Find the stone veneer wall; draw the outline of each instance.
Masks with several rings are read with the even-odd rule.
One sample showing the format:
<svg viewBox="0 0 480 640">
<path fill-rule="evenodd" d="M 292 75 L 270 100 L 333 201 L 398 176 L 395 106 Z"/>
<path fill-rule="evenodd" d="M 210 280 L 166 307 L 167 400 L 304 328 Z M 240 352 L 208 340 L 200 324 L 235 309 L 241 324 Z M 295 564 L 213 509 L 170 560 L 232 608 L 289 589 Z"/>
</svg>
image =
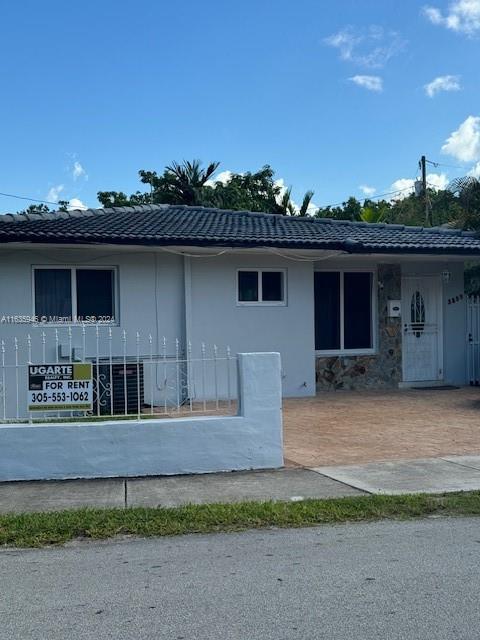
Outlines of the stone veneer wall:
<svg viewBox="0 0 480 640">
<path fill-rule="evenodd" d="M 378 287 L 378 352 L 377 355 L 316 357 L 316 381 L 317 391 L 346 389 L 387 388 L 398 387 L 398 383 L 402 380 L 402 341 L 401 318 L 388 318 L 388 300 L 401 300 L 401 269 L 399 265 L 382 264 L 378 266 L 378 282 L 384 285 Z"/>
</svg>

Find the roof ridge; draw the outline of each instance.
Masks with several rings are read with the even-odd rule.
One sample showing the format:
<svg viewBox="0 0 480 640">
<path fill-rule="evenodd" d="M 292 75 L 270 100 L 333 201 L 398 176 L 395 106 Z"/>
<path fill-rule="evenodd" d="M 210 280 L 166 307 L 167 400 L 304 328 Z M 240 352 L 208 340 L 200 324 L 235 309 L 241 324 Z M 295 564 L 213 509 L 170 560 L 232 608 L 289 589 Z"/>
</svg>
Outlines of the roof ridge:
<svg viewBox="0 0 480 640">
<path fill-rule="evenodd" d="M 73 218 L 99 216 L 107 214 L 124 213 L 131 211 L 152 211 L 160 209 L 166 209 L 175 205 L 161 204 L 146 204 L 142 205 L 122 206 L 77 209 L 71 209 L 67 211 L 59 210 L 44 212 L 25 212 L 0 214 L 0 222 L 23 222 L 43 220 L 55 220 L 61 218 Z"/>
<path fill-rule="evenodd" d="M 79 218 L 136 212 L 145 212 L 166 211 L 174 209 L 189 212 L 199 211 L 203 213 L 211 213 L 224 216 L 236 215 L 251 218 L 260 218 L 269 219 L 273 216 L 279 223 L 296 224 L 300 222 L 318 225 L 328 225 L 359 228 L 395 230 L 413 232 L 463 236 L 468 237 L 475 236 L 476 232 L 440 226 L 434 227 L 413 226 L 395 223 L 376 222 L 376 223 L 309 216 L 289 216 L 264 212 L 255 212 L 244 210 L 223 209 L 199 205 L 167 204 L 156 204 L 152 203 L 127 206 L 104 207 L 81 209 L 73 209 L 69 211 L 58 211 L 27 213 L 12 213 L 0 214 L 0 223 L 13 222 L 17 223 L 37 221 L 52 221 L 61 218 Z"/>
</svg>

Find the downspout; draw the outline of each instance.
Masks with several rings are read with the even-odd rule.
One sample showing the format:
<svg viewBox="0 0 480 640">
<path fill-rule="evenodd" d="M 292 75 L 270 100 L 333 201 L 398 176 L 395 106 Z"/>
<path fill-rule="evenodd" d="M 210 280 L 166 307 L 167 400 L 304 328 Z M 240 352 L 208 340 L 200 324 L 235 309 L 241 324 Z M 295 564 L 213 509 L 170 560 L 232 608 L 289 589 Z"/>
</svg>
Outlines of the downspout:
<svg viewBox="0 0 480 640">
<path fill-rule="evenodd" d="M 192 293 L 191 270 L 191 258 L 188 256 L 184 256 L 184 329 L 184 335 L 185 347 L 187 347 L 192 338 Z"/>
<path fill-rule="evenodd" d="M 187 393 L 189 399 L 192 399 L 191 386 L 191 375 L 189 358 L 190 354 L 190 350 L 189 346 L 192 338 L 192 289 L 191 266 L 191 257 L 184 255 L 184 339 L 184 343 L 186 367 Z"/>
</svg>

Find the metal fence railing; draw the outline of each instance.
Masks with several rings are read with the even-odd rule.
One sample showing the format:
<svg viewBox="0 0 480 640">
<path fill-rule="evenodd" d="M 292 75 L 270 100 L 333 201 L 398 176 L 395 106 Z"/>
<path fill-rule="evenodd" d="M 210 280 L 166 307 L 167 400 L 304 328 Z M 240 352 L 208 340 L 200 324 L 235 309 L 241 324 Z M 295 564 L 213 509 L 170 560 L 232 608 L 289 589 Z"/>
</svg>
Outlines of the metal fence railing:
<svg viewBox="0 0 480 640">
<path fill-rule="evenodd" d="M 222 348 L 202 343 L 196 348 L 189 343 L 185 345 L 178 339 L 157 338 L 152 334 L 130 333 L 117 327 L 97 325 L 83 325 L 63 327 L 28 327 L 28 335 L 3 337 L 0 341 L 0 418 L 3 422 L 61 420 L 80 418 L 105 419 L 132 417 L 143 418 L 174 415 L 183 416 L 193 413 L 217 413 L 228 414 L 234 412 L 237 393 L 236 368 L 236 357 L 231 354 L 229 347 Z"/>
<path fill-rule="evenodd" d="M 467 379 L 470 385 L 475 386 L 480 385 L 480 296 L 469 296 L 467 300 Z"/>
</svg>

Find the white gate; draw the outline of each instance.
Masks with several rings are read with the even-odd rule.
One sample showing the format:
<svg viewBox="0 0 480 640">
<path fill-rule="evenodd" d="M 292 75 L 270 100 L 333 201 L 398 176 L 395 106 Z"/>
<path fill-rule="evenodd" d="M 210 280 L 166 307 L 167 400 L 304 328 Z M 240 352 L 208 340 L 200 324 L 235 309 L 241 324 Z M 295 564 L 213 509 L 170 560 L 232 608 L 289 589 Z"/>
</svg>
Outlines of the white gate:
<svg viewBox="0 0 480 640">
<path fill-rule="evenodd" d="M 467 300 L 467 363 L 468 381 L 470 385 L 480 386 L 480 296 L 469 296 Z"/>
</svg>

